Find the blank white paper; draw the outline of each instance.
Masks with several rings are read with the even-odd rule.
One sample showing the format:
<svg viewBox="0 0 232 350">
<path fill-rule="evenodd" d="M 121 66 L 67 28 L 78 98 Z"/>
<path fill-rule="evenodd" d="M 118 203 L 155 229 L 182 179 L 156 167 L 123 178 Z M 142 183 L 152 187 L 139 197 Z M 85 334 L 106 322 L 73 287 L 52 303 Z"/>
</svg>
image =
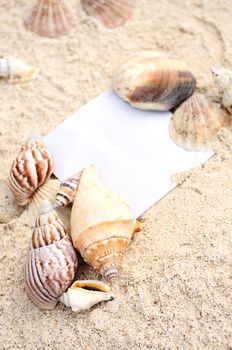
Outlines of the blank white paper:
<svg viewBox="0 0 232 350">
<path fill-rule="evenodd" d="M 43 139 L 54 158 L 54 173 L 60 180 L 64 180 L 91 163 L 96 167 L 101 181 L 127 202 L 135 218 L 142 214 L 177 185 L 170 180 L 171 174 L 199 165 L 206 161 L 214 153 L 210 152 L 188 151 L 176 145 L 169 137 L 168 127 L 171 113 L 167 112 L 144 111 L 136 109 L 118 98 L 112 90 L 108 90 L 98 97 L 90 101 L 62 123 Z"/>
</svg>

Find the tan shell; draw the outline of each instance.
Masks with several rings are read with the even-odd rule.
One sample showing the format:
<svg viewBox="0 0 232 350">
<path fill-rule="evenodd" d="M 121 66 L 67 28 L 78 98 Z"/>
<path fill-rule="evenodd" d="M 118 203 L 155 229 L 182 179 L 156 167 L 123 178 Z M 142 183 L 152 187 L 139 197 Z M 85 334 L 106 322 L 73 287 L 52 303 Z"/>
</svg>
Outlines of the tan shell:
<svg viewBox="0 0 232 350">
<path fill-rule="evenodd" d="M 5 58 L 0 58 L 0 78 L 2 78 L 6 80 L 10 83 L 16 84 L 17 83 L 25 83 L 30 81 L 35 78 L 38 74 L 40 70 L 36 68 L 25 63 L 19 59 L 14 57 L 7 57 Z"/>
<path fill-rule="evenodd" d="M 110 278 L 117 274 L 122 258 L 124 252 L 130 242 L 134 232 L 139 231 L 140 229 L 139 223 L 133 219 L 126 203 L 116 196 L 108 189 L 103 186 L 98 180 L 96 170 L 93 166 L 88 166 L 82 173 L 77 194 L 73 206 L 71 214 L 71 234 L 74 246 L 80 253 L 86 262 L 105 277 Z"/>
<path fill-rule="evenodd" d="M 166 111 L 178 105 L 190 96 L 194 91 L 196 84 L 196 79 L 190 71 L 188 67 L 183 62 L 176 60 L 169 59 L 165 54 L 151 51 L 143 51 L 145 52 L 140 52 L 130 57 L 117 69 L 113 79 L 113 88 L 120 98 L 131 104 L 134 107 L 141 109 L 146 109 L 162 111 Z"/>
<path fill-rule="evenodd" d="M 96 304 L 103 301 L 110 301 L 114 299 L 114 296 L 110 292 L 110 288 L 104 283 L 96 280 L 84 280 L 80 281 L 75 281 L 68 290 L 67 292 L 62 295 L 58 300 L 68 307 L 72 307 L 72 311 L 77 312 L 89 309 Z"/>
<path fill-rule="evenodd" d="M 73 24 L 75 16 L 67 1 L 59 0 L 34 0 L 32 7 L 28 16 L 24 22 L 26 28 L 42 36 L 49 37 L 57 37 L 66 33 L 67 33 Z"/>
<path fill-rule="evenodd" d="M 12 165 L 10 172 L 9 182 L 9 186 L 18 204 L 25 205 L 30 202 L 36 190 L 42 185 L 43 185 L 50 176 L 52 172 L 53 166 L 53 159 L 51 155 L 43 143 L 39 140 L 30 140 L 23 145 L 15 160 Z"/>
<path fill-rule="evenodd" d="M 214 135 L 223 127 L 231 124 L 231 119 L 224 110 L 220 109 L 217 105 L 211 103 L 203 94 L 196 93 L 180 105 L 171 118 L 169 128 L 169 133 L 172 140 L 179 145 L 187 149 L 202 150 L 209 149 L 211 146 L 211 142 Z"/>
<path fill-rule="evenodd" d="M 57 305 L 57 300 L 67 289 L 72 282 L 77 268 L 77 257 L 69 236 L 66 232 L 63 224 L 54 210 L 46 201 L 42 206 L 40 214 L 36 221 L 36 225 L 30 244 L 30 248 L 25 267 L 25 287 L 28 295 L 35 304 L 44 309 L 52 309 Z"/>
<path fill-rule="evenodd" d="M 63 206 L 66 206 L 74 201 L 78 187 L 79 181 L 81 174 L 81 172 L 76 173 L 76 174 L 62 182 L 61 181 L 60 187 L 55 200 L 54 205 L 55 208 Z"/>
<path fill-rule="evenodd" d="M 93 16 L 99 18 L 103 25 L 108 28 L 114 28 L 121 25 L 126 21 L 131 18 L 133 13 L 134 5 L 135 0 L 82 0 L 82 5 L 85 11 L 89 16 Z"/>
</svg>

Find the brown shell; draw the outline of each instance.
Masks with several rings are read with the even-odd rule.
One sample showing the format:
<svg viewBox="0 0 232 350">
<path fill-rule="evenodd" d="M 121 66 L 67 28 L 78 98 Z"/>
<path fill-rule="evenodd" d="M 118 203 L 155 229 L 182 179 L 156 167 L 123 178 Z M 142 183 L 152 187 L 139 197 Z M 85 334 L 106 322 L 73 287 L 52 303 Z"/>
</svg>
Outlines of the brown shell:
<svg viewBox="0 0 232 350">
<path fill-rule="evenodd" d="M 61 182 L 59 191 L 58 192 L 55 200 L 54 205 L 55 208 L 63 206 L 66 206 L 74 201 L 78 187 L 79 183 L 80 175 L 81 177 L 81 172 L 79 172 L 67 179 L 62 182 Z"/>
<path fill-rule="evenodd" d="M 169 129 L 169 133 L 172 140 L 179 145 L 184 147 L 184 148 L 196 150 L 203 150 L 210 149 L 213 136 L 223 127 L 231 124 L 231 117 L 217 105 L 210 102 L 204 94 L 194 93 L 191 97 L 181 104 L 174 113 L 170 121 Z"/>
<path fill-rule="evenodd" d="M 113 81 L 113 89 L 122 99 L 129 103 L 134 107 L 141 109 L 146 109 L 162 111 L 166 111 L 178 105 L 193 94 L 197 81 L 187 66 L 181 61 L 170 59 L 164 54 L 151 51 L 145 51 L 136 54 L 130 57 L 116 71 Z"/>
<path fill-rule="evenodd" d="M 32 7 L 28 16 L 24 22 L 26 28 L 42 36 L 49 37 L 57 37 L 66 33 L 67 33 L 73 24 L 75 16 L 67 1 L 59 0 L 34 0 Z"/>
<path fill-rule="evenodd" d="M 89 16 L 93 16 L 99 18 L 103 25 L 108 28 L 114 28 L 121 25 L 126 21 L 131 18 L 133 13 L 134 5 L 135 0 L 82 0 L 82 5 L 85 11 Z"/>
<path fill-rule="evenodd" d="M 70 238 L 68 234 L 66 234 L 65 227 L 54 210 L 45 203 L 45 208 L 48 207 L 43 213 L 44 207 L 42 210 L 36 221 L 36 227 L 33 233 L 30 244 L 30 248 L 25 267 L 25 285 L 27 293 L 30 298 L 35 304 L 44 309 L 52 309 L 56 306 L 58 298 L 68 289 L 74 278 L 77 267 L 77 257 Z"/>
<path fill-rule="evenodd" d="M 9 182 L 9 186 L 18 204 L 23 205 L 29 203 L 36 190 L 42 185 L 43 185 L 50 176 L 52 172 L 53 166 L 53 159 L 51 155 L 43 143 L 39 140 L 30 140 L 23 145 L 15 160 L 12 165 L 10 172 Z"/>
<path fill-rule="evenodd" d="M 87 263 L 107 278 L 110 278 L 117 274 L 122 258 L 124 252 L 130 242 L 134 232 L 139 231 L 140 227 L 135 219 L 134 221 L 126 203 L 116 196 L 110 190 L 106 188 L 99 182 L 95 168 L 89 165 L 82 173 L 78 190 L 73 206 L 71 214 L 71 234 L 74 246 L 80 253 Z"/>
</svg>

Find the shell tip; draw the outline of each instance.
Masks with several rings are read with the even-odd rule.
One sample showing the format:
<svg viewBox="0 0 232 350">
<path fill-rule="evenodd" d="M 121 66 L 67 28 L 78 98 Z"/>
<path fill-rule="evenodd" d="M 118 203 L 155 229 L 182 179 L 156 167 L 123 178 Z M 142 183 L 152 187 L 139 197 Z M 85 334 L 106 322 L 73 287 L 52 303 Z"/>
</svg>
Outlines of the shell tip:
<svg viewBox="0 0 232 350">
<path fill-rule="evenodd" d="M 41 203 L 40 208 L 39 214 L 42 215 L 43 215 L 49 212 L 54 210 L 53 205 L 49 202 L 50 201 L 46 199 Z"/>
</svg>

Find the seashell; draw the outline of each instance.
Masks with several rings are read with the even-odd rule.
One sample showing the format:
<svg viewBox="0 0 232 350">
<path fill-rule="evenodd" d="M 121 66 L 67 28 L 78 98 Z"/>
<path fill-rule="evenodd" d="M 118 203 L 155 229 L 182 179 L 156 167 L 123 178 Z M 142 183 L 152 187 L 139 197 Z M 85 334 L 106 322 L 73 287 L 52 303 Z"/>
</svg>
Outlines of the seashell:
<svg viewBox="0 0 232 350">
<path fill-rule="evenodd" d="M 35 227 L 30 243 L 30 248 L 25 267 L 25 275 L 24 273 L 26 291 L 31 300 L 37 305 L 44 309 L 52 309 L 56 306 L 58 299 L 68 288 L 72 282 L 77 268 L 77 257 L 70 238 L 68 234 L 66 233 L 64 225 L 51 205 L 46 200 L 41 206 L 40 214 L 38 216 L 36 220 Z"/>
<path fill-rule="evenodd" d="M 77 195 L 74 201 L 71 213 L 71 234 L 74 246 L 80 253 L 85 261 L 97 271 L 98 271 L 105 277 L 109 279 L 117 274 L 125 250 L 129 244 L 134 233 L 141 230 L 140 225 L 137 221 L 132 219 L 132 215 L 128 208 L 127 204 L 102 185 L 99 181 L 97 177 L 96 169 L 90 165 L 84 169 L 80 179 Z"/>
<path fill-rule="evenodd" d="M 66 33 L 67 33 L 73 24 L 75 16 L 67 1 L 59 0 L 34 0 L 33 4 L 28 17 L 24 21 L 26 28 L 36 33 L 41 36 L 50 37 L 57 37 Z"/>
<path fill-rule="evenodd" d="M 196 80 L 186 65 L 182 62 L 177 60 L 173 60 L 169 58 L 164 54 L 151 51 L 143 51 L 145 52 L 140 52 L 130 57 L 117 69 L 113 79 L 113 89 L 119 97 L 129 103 L 134 107 L 141 109 L 148 109 L 153 110 L 166 111 L 178 105 L 190 96 L 192 95 L 196 85 Z"/>
<path fill-rule="evenodd" d="M 87 15 L 92 16 L 99 18 L 104 26 L 111 29 L 121 25 L 126 21 L 132 17 L 134 5 L 134 1 L 130 0 L 82 0 L 82 5 Z"/>
<path fill-rule="evenodd" d="M 232 70 L 227 69 L 223 68 L 216 68 L 212 67 L 211 70 L 216 83 L 218 86 L 222 96 L 222 103 L 225 108 L 229 110 L 230 113 L 232 113 Z"/>
<path fill-rule="evenodd" d="M 79 172 L 74 175 L 66 180 L 62 182 L 61 182 L 59 191 L 58 191 L 54 204 L 55 209 L 57 207 L 66 206 L 74 201 L 76 194 L 78 186 L 81 173 L 82 172 Z"/>
<path fill-rule="evenodd" d="M 231 119 L 224 110 L 220 109 L 217 105 L 212 105 L 204 94 L 194 93 L 193 95 L 180 105 L 174 113 L 170 121 L 169 129 L 169 133 L 172 140 L 179 145 L 187 149 L 202 150 L 210 148 L 212 139 L 219 129 L 230 124 L 231 123 Z"/>
<path fill-rule="evenodd" d="M 48 179 L 45 184 L 39 187 L 33 196 L 30 202 L 29 203 L 27 208 L 23 214 L 24 218 L 23 223 L 32 226 L 34 226 L 36 218 L 39 212 L 41 204 L 46 200 L 47 200 L 51 203 L 53 203 L 60 187 L 60 181 L 57 179 Z"/>
<path fill-rule="evenodd" d="M 43 143 L 39 140 L 30 140 L 23 144 L 23 145 L 15 160 L 12 165 L 10 173 L 9 184 L 10 189 L 14 196 L 18 204 L 25 205 L 30 202 L 37 189 L 46 182 L 46 181 L 50 176 L 52 172 L 53 164 L 53 159 L 51 155 Z"/>
<path fill-rule="evenodd" d="M 8 57 L 6 58 L 0 58 L 0 78 L 2 78 L 6 80 L 10 83 L 23 83 L 28 82 L 35 78 L 38 74 L 40 70 L 36 68 L 25 63 L 19 59 L 14 57 Z"/>
<path fill-rule="evenodd" d="M 114 296 L 110 292 L 110 288 L 104 283 L 96 280 L 84 280 L 82 281 L 75 281 L 65 294 L 63 294 L 58 300 L 66 306 L 72 308 L 72 311 L 77 312 L 89 309 L 96 304 L 103 301 L 110 301 L 114 299 Z"/>
</svg>

